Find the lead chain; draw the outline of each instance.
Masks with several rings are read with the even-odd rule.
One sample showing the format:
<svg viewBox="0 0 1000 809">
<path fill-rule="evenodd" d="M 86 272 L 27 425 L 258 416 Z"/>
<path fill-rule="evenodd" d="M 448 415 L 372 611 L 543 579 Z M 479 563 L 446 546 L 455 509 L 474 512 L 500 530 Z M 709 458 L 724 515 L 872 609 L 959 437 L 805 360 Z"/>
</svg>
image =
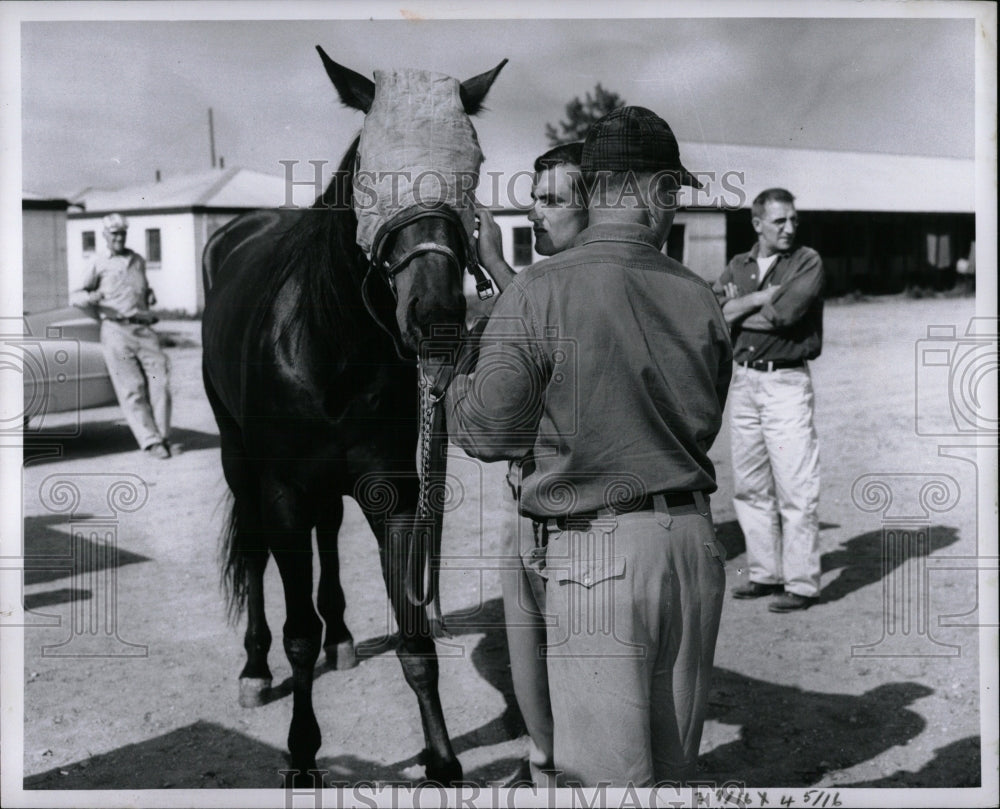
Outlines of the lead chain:
<svg viewBox="0 0 1000 809">
<path fill-rule="evenodd" d="M 419 483 L 417 513 L 418 519 L 428 519 L 431 515 L 429 500 L 430 469 L 431 463 L 431 434 L 433 429 L 434 409 L 436 405 L 431 396 L 431 383 L 424 376 L 422 367 L 418 367 L 419 405 Z"/>
</svg>

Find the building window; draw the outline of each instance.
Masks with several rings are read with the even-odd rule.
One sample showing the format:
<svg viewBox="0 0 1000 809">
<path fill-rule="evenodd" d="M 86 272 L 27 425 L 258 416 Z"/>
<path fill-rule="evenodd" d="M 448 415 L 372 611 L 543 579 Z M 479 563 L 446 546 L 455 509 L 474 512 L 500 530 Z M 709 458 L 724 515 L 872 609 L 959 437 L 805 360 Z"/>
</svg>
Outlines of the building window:
<svg viewBox="0 0 1000 809">
<path fill-rule="evenodd" d="M 159 265 L 161 262 L 161 236 L 160 229 L 146 229 L 146 246 L 145 257 L 148 264 L 153 265 Z"/>
<path fill-rule="evenodd" d="M 515 227 L 513 230 L 513 252 L 514 266 L 517 267 L 529 265 L 533 263 L 532 241 L 532 227 Z"/>
<path fill-rule="evenodd" d="M 82 231 L 82 251 L 85 253 L 91 253 L 95 251 L 96 247 L 95 231 Z"/>
<path fill-rule="evenodd" d="M 674 224 L 670 230 L 665 248 L 667 256 L 681 263 L 684 263 L 684 248 L 685 226 Z"/>
</svg>

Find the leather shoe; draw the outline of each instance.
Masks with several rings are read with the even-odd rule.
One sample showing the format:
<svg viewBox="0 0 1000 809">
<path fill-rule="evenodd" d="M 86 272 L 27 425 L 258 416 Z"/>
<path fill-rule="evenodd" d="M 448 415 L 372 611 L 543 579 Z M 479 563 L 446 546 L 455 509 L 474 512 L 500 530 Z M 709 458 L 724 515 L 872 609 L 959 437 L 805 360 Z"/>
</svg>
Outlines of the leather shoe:
<svg viewBox="0 0 1000 809">
<path fill-rule="evenodd" d="M 779 584 L 768 584 L 751 581 L 746 585 L 732 589 L 732 596 L 737 599 L 753 599 L 776 594 L 783 592 L 783 586 Z"/>
<path fill-rule="evenodd" d="M 171 455 L 168 445 L 164 442 L 145 447 L 144 451 L 147 456 L 162 460 L 170 459 Z"/>
<path fill-rule="evenodd" d="M 808 597 L 788 592 L 785 593 L 773 601 L 768 607 L 769 611 L 777 613 L 781 613 L 807 609 L 814 604 L 818 602 L 818 598 L 814 597 Z"/>
</svg>

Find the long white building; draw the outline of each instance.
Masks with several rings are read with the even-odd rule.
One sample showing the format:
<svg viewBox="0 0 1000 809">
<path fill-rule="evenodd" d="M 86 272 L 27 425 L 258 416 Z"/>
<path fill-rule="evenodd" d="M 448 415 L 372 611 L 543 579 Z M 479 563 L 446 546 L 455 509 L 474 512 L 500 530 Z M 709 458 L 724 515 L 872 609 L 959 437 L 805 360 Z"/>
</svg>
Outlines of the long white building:
<svg viewBox="0 0 1000 809">
<path fill-rule="evenodd" d="M 842 294 L 855 289 L 869 293 L 897 292 L 910 285 L 947 287 L 959 260 L 969 258 L 974 239 L 974 160 L 717 144 L 681 144 L 685 162 L 706 186 L 697 193 L 685 188 L 666 251 L 709 281 L 718 277 L 730 256 L 750 248 L 754 239 L 749 210 L 753 197 L 766 187 L 782 186 L 796 195 L 801 220 L 800 239 L 820 251 L 828 271 L 828 294 Z M 315 196 L 315 187 L 298 177 L 312 169 L 297 166 L 296 185 L 288 186 L 284 177 L 237 168 L 217 169 L 116 190 L 88 189 L 70 201 L 84 208 L 67 214 L 65 245 L 69 289 L 75 289 L 93 251 L 102 246 L 100 218 L 114 210 L 130 218 L 129 245 L 145 256 L 160 308 L 197 314 L 204 306 L 200 257 L 210 234 L 242 211 L 287 205 L 289 192 L 295 205 L 308 206 Z M 482 183 L 479 196 L 493 208 L 502 231 L 505 256 L 518 270 L 541 258 L 532 249 L 531 225 L 526 216 L 530 180 L 522 173 L 522 184 L 508 186 Z"/>
</svg>

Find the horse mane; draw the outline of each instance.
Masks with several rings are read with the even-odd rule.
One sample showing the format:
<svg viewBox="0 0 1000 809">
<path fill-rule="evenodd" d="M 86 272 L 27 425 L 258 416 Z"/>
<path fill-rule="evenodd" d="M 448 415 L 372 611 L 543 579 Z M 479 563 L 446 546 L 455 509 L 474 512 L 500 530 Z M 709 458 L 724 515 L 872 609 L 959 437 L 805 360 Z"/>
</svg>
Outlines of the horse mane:
<svg viewBox="0 0 1000 809">
<path fill-rule="evenodd" d="M 368 259 L 356 243 L 357 219 L 353 209 L 353 172 L 360 137 L 354 139 L 325 190 L 280 239 L 276 252 L 278 263 L 264 299 L 272 301 L 292 275 L 297 275 L 301 289 L 296 301 L 293 322 L 304 323 L 312 334 L 324 336 L 316 345 L 327 345 L 343 360 L 371 343 L 373 331 L 372 316 L 366 308 L 362 296 L 362 283 L 368 268 Z M 389 314 L 393 311 L 391 292 L 386 285 L 386 301 L 378 301 L 380 309 L 387 304 Z"/>
</svg>

